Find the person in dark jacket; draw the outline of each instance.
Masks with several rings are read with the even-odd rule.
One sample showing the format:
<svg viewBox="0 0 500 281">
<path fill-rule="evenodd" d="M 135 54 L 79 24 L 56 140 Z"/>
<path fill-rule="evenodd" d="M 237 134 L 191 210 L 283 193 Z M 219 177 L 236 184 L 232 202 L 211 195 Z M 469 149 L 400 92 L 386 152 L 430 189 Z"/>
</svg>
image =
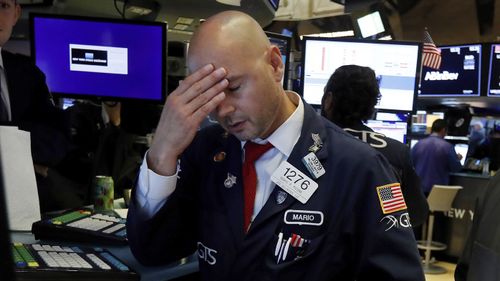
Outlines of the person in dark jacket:
<svg viewBox="0 0 500 281">
<path fill-rule="evenodd" d="M 284 69 L 279 48 L 271 44 L 259 24 L 247 14 L 234 11 L 225 11 L 207 19 L 194 34 L 189 47 L 188 64 L 191 73 L 167 99 L 150 149 L 146 154 L 132 198 L 127 220 L 127 234 L 132 252 L 141 263 L 149 265 L 162 265 L 197 252 L 202 280 L 269 280 L 280 281 L 313 280 L 317 281 L 336 280 L 424 280 L 421 264 L 400 185 L 387 160 L 379 153 L 320 116 L 295 93 L 284 90 L 281 81 Z M 219 123 L 198 131 L 199 126 L 210 112 Z M 258 159 L 256 150 L 263 154 Z"/>
<path fill-rule="evenodd" d="M 415 166 L 415 170 L 422 180 L 422 190 L 427 197 L 430 193 L 433 185 L 437 184 L 442 185 L 449 185 L 449 173 L 461 171 L 462 167 L 460 160 L 464 155 L 457 154 L 453 145 L 444 139 L 447 134 L 447 129 L 448 125 L 445 119 L 436 119 L 431 126 L 431 134 L 427 137 L 421 140 L 411 149 L 411 155 Z"/>
<path fill-rule="evenodd" d="M 408 146 L 396 140 L 389 138 L 382 134 L 376 132 L 362 123 L 374 116 L 375 108 L 380 96 L 379 84 L 374 71 L 370 68 L 356 65 L 346 65 L 338 68 L 331 76 L 325 88 L 322 100 L 322 115 L 352 135 L 365 142 L 380 152 L 388 159 L 397 175 L 400 182 L 409 213 L 411 222 L 413 227 L 419 226 L 426 220 L 429 209 L 426 199 L 420 186 L 420 179 L 416 173 L 411 160 Z"/>
<path fill-rule="evenodd" d="M 70 130 L 69 121 L 65 112 L 55 106 L 51 95 L 45 81 L 45 76 L 39 68 L 26 56 L 9 52 L 3 49 L 10 37 L 13 29 L 21 14 L 21 6 L 14 0 L 1 0 L 0 7 L 0 125 L 15 126 L 22 130 L 29 131 L 31 138 L 31 150 L 37 182 L 41 211 L 48 211 L 57 209 L 72 196 L 71 192 L 64 188 L 59 189 L 51 183 L 51 169 L 55 166 L 65 157 L 69 147 Z M 64 194 L 70 197 L 60 196 Z"/>
<path fill-rule="evenodd" d="M 497 172 L 491 179 L 484 194 L 483 194 L 476 199 L 476 206 L 472 226 L 466 241 L 463 252 L 458 261 L 454 276 L 456 281 L 500 281 L 500 235 L 498 235 L 500 228 L 500 224 L 498 218 L 500 214 L 500 173 Z"/>
</svg>

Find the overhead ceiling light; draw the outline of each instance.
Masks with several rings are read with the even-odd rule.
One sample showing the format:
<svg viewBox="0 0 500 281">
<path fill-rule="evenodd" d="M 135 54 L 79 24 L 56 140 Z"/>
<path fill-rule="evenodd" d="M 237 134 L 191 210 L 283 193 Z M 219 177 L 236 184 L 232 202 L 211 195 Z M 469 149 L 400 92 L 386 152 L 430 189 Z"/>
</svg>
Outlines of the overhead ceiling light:
<svg viewBox="0 0 500 281">
<path fill-rule="evenodd" d="M 125 7 L 126 11 L 140 16 L 156 16 L 160 8 L 160 6 L 158 2 L 154 0 L 120 0 L 124 2 Z"/>
<path fill-rule="evenodd" d="M 194 20 L 193 18 L 179 17 L 178 16 L 176 23 L 188 25 L 191 25 L 192 24 Z"/>
<path fill-rule="evenodd" d="M 241 6 L 241 0 L 216 0 L 217 2 L 228 5 L 237 6 Z"/>
<path fill-rule="evenodd" d="M 314 34 L 310 34 L 300 35 L 300 39 L 302 40 L 304 36 L 315 37 L 325 37 L 329 38 L 344 37 L 349 37 L 354 36 L 354 31 L 352 30 L 345 30 L 347 31 L 328 32 Z"/>
<path fill-rule="evenodd" d="M 152 11 L 152 9 L 144 8 L 145 7 L 133 6 L 127 6 L 127 8 L 126 10 L 133 13 L 141 15 L 147 15 L 151 13 Z"/>
<path fill-rule="evenodd" d="M 187 30 L 189 27 L 189 25 L 181 24 L 176 24 L 173 28 L 177 30 Z"/>
</svg>

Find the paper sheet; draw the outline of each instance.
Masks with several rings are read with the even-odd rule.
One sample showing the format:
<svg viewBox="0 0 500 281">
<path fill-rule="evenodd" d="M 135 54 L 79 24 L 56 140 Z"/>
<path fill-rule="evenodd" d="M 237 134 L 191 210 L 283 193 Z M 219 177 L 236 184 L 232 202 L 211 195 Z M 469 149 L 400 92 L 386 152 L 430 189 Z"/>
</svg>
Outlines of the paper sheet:
<svg viewBox="0 0 500 281">
<path fill-rule="evenodd" d="M 25 131 L 19 130 L 15 127 L 0 126 L 0 160 L 2 164 L 2 171 L 6 196 L 9 224 L 11 230 L 26 231 L 31 230 L 32 223 L 41 219 L 39 202 L 30 144 L 30 133 Z"/>
</svg>

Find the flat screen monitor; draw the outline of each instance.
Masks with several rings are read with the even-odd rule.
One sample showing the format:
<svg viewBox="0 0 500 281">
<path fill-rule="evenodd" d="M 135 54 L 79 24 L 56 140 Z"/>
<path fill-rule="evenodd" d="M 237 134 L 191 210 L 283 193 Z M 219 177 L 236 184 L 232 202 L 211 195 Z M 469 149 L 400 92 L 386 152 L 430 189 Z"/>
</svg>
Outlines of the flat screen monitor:
<svg viewBox="0 0 500 281">
<path fill-rule="evenodd" d="M 462 157 L 460 161 L 462 166 L 464 166 L 468 151 L 469 147 L 469 145 L 464 143 L 458 143 L 454 145 L 455 151 L 456 153 L 461 155 Z"/>
<path fill-rule="evenodd" d="M 406 112 L 400 112 L 396 113 L 384 112 L 379 111 L 376 113 L 376 117 L 375 120 L 390 121 L 396 121 L 403 122 L 407 122 L 410 116 L 410 113 Z"/>
<path fill-rule="evenodd" d="M 320 105 L 326 83 L 333 72 L 342 65 L 353 64 L 369 67 L 373 69 L 380 80 L 381 99 L 375 108 L 391 111 L 412 111 L 414 106 L 418 72 L 421 58 L 421 44 L 414 42 L 382 41 L 372 40 L 304 37 L 302 54 L 303 72 L 301 78 L 302 94 L 306 102 L 313 105 Z"/>
<path fill-rule="evenodd" d="M 40 14 L 30 14 L 31 34 L 31 52 L 36 64 L 45 74 L 48 87 L 53 94 L 64 97 L 88 99 L 97 97 L 107 100 L 136 99 L 155 102 L 161 102 L 165 100 L 166 86 L 166 24 L 155 22 L 140 22 L 115 19 L 94 18 Z"/>
<path fill-rule="evenodd" d="M 366 126 L 370 127 L 371 129 L 388 137 L 399 141 L 406 144 L 406 138 L 408 130 L 407 123 L 408 122 L 398 121 L 374 120 L 367 120 Z"/>
<path fill-rule="evenodd" d="M 289 66 L 291 47 L 291 37 L 284 35 L 270 32 L 266 32 L 266 34 L 270 40 L 271 44 L 275 45 L 279 47 L 284 65 L 284 75 L 282 79 L 283 85 L 285 89 L 288 89 L 288 80 Z"/>
<path fill-rule="evenodd" d="M 468 45 L 446 46 L 438 47 L 441 51 L 441 65 L 439 69 L 434 69 L 424 66 L 422 68 L 422 73 L 419 94 L 421 96 L 451 96 L 456 97 L 479 96 L 481 91 L 481 58 L 482 48 L 480 44 Z"/>
<path fill-rule="evenodd" d="M 500 44 L 492 44 L 491 46 L 489 62 L 488 83 L 487 90 L 488 96 L 496 97 L 500 97 Z"/>
</svg>

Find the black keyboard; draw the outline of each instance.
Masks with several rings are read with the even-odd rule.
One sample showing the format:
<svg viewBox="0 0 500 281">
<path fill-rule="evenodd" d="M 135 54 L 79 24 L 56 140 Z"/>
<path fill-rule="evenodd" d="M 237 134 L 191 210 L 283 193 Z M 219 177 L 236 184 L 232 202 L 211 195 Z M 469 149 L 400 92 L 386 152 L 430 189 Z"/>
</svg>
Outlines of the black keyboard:
<svg viewBox="0 0 500 281">
<path fill-rule="evenodd" d="M 114 212 L 95 212 L 85 209 L 69 211 L 49 219 L 44 219 L 32 224 L 32 232 L 36 239 L 47 240 L 51 240 L 77 242 L 86 242 L 110 245 L 126 245 L 128 241 L 126 236 L 125 219 L 121 218 Z"/>
<path fill-rule="evenodd" d="M 16 280 L 22 281 L 27 280 L 49 280 L 53 281 L 62 280 L 80 281 L 123 280 L 140 280 L 140 276 L 125 264 L 107 250 L 97 247 L 65 246 L 54 244 L 36 243 L 32 244 L 12 243 L 12 251 L 14 259 Z"/>
</svg>

